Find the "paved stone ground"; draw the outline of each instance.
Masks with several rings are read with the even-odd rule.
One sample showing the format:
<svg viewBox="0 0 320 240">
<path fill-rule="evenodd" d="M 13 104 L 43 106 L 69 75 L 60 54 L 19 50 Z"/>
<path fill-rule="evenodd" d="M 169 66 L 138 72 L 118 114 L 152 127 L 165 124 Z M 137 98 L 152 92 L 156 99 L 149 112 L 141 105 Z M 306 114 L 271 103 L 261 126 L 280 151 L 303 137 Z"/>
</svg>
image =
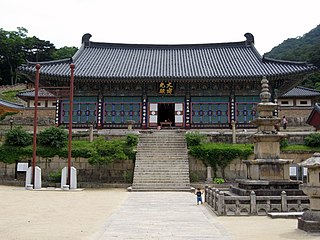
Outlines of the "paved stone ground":
<svg viewBox="0 0 320 240">
<path fill-rule="evenodd" d="M 198 239 L 204 240 L 213 239 L 226 240 L 230 238 L 227 232 L 218 222 L 218 218 L 214 215 L 203 205 L 196 205 L 196 195 L 186 192 L 132 192 L 129 197 L 119 210 L 112 215 L 108 220 L 102 232 L 96 239 L 102 240 L 125 239 L 138 239 L 181 240 Z"/>
</svg>

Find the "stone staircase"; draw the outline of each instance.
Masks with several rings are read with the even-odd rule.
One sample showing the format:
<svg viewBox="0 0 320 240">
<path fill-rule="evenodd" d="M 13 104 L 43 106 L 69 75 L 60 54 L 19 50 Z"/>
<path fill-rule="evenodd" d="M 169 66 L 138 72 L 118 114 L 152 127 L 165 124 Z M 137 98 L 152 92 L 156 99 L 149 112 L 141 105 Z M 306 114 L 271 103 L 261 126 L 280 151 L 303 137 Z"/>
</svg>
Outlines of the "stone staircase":
<svg viewBox="0 0 320 240">
<path fill-rule="evenodd" d="M 190 191 L 189 166 L 187 150 L 187 146 L 185 138 L 185 132 L 174 130 L 165 130 L 157 131 L 141 132 L 138 145 L 135 166 L 132 191 Z"/>
</svg>

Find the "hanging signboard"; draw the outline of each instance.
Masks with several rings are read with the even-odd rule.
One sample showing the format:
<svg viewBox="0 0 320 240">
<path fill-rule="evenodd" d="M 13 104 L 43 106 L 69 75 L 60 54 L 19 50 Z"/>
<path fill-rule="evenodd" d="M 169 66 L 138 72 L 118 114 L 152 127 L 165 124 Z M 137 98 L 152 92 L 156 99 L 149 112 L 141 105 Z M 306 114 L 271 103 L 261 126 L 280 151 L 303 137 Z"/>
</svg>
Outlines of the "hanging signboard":
<svg viewBox="0 0 320 240">
<path fill-rule="evenodd" d="M 161 82 L 159 86 L 159 93 L 162 94 L 167 94 L 169 95 L 173 93 L 173 89 L 174 89 L 172 82 Z"/>
</svg>

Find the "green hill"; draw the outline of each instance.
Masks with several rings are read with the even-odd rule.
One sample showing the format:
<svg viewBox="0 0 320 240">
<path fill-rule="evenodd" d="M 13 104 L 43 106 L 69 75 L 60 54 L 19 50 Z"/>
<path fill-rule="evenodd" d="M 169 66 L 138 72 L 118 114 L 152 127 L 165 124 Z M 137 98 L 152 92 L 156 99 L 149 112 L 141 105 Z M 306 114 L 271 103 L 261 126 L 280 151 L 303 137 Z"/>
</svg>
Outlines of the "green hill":
<svg viewBox="0 0 320 240">
<path fill-rule="evenodd" d="M 266 57 L 283 60 L 297 61 L 301 61 L 314 64 L 320 69 L 320 24 L 318 26 L 302 36 L 294 38 L 290 38 L 282 42 L 282 43 L 275 47 L 269 52 L 263 55 Z M 320 90 L 320 72 L 309 75 L 305 80 L 302 85 L 307 87 L 314 88 Z"/>
</svg>

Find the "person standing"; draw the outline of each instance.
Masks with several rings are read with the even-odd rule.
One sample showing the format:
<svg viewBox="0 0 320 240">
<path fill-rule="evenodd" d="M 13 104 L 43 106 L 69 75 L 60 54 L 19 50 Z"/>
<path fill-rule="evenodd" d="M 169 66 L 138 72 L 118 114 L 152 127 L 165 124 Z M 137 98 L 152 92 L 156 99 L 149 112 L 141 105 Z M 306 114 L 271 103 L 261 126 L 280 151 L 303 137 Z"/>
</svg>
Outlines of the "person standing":
<svg viewBox="0 0 320 240">
<path fill-rule="evenodd" d="M 199 205 L 199 201 L 202 205 L 203 204 L 202 197 L 202 192 L 199 187 L 195 193 L 196 197 L 197 195 L 197 205 Z"/>
<path fill-rule="evenodd" d="M 285 116 L 283 116 L 282 121 L 283 129 L 285 130 L 287 127 L 287 120 Z"/>
</svg>

